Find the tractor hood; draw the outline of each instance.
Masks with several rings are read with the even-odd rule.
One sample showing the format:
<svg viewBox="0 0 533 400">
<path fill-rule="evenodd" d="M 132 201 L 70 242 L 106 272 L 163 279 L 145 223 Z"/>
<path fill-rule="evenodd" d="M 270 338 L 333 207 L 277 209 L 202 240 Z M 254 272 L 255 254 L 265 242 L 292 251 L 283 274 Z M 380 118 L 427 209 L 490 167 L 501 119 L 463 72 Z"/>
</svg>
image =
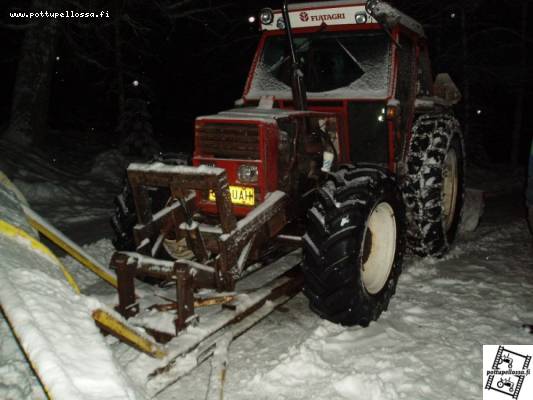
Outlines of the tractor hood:
<svg viewBox="0 0 533 400">
<path fill-rule="evenodd" d="M 290 192 L 290 182 L 286 173 L 290 168 L 293 151 L 293 138 L 299 137 L 295 134 L 303 130 L 298 127 L 318 126 L 318 121 L 330 118 L 333 114 L 313 111 L 303 111 L 274 108 L 265 108 L 260 106 L 234 109 L 211 115 L 197 118 L 195 129 L 195 151 L 193 159 L 193 166 L 207 165 L 224 169 L 227 173 L 234 213 L 239 217 L 245 216 L 254 207 L 263 202 L 268 194 L 278 190 Z M 216 214 L 217 210 L 213 198 L 205 195 L 199 199 L 199 207 L 205 214 Z"/>
</svg>

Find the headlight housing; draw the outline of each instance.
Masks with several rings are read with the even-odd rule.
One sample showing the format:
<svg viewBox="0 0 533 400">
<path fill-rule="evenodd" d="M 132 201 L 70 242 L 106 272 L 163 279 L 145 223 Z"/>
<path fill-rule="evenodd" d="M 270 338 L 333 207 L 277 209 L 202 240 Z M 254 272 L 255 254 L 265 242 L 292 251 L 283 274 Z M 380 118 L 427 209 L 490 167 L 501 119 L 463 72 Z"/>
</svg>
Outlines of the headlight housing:
<svg viewBox="0 0 533 400">
<path fill-rule="evenodd" d="M 258 166 L 254 165 L 250 165 L 244 164 L 238 167 L 238 177 L 239 181 L 246 183 L 256 183 L 258 180 Z"/>
</svg>

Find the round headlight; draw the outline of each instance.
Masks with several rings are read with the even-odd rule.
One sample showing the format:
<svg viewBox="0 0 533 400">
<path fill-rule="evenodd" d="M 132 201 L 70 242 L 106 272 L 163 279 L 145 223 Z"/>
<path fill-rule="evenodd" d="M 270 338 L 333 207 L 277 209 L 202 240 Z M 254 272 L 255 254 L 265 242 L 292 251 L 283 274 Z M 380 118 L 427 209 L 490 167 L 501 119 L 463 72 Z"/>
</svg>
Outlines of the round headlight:
<svg viewBox="0 0 533 400">
<path fill-rule="evenodd" d="M 273 22 L 274 18 L 274 14 L 272 9 L 268 8 L 264 8 L 266 9 L 262 9 L 260 13 L 260 19 L 261 23 L 265 25 L 269 25 Z"/>
<path fill-rule="evenodd" d="M 365 24 L 367 21 L 367 14 L 365 13 L 357 13 L 355 16 L 355 22 L 358 24 Z"/>
<path fill-rule="evenodd" d="M 278 29 L 285 29 L 285 22 L 283 18 L 281 17 L 279 18 L 278 19 L 276 25 Z"/>
<path fill-rule="evenodd" d="M 259 181 L 258 180 L 258 167 L 254 165 L 241 165 L 238 170 L 238 179 L 242 182 L 250 183 Z"/>
</svg>

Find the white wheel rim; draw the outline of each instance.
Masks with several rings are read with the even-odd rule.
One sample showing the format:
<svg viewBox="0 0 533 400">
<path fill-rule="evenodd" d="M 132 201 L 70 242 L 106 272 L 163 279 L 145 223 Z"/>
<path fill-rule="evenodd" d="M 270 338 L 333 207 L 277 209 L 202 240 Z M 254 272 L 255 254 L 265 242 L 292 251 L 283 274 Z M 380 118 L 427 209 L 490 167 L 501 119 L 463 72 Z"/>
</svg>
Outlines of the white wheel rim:
<svg viewBox="0 0 533 400">
<path fill-rule="evenodd" d="M 392 208 L 388 203 L 382 202 L 374 208 L 369 217 L 361 251 L 363 260 L 361 271 L 362 275 L 362 282 L 368 293 L 372 294 L 376 294 L 381 291 L 386 284 L 393 266 L 396 249 L 396 224 L 394 212 Z"/>
<path fill-rule="evenodd" d="M 457 155 L 455 149 L 450 148 L 446 156 L 444 170 L 443 195 L 443 205 L 444 223 L 446 231 L 450 229 L 453 223 L 454 219 L 457 201 L 458 176 L 457 171 Z"/>
</svg>

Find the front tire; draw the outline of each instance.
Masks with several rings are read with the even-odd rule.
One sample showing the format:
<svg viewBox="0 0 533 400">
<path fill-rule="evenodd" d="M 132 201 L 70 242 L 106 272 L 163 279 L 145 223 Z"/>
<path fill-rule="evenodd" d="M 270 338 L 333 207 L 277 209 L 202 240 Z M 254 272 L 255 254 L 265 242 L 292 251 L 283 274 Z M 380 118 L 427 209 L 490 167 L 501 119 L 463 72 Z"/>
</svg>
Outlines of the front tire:
<svg viewBox="0 0 533 400">
<path fill-rule="evenodd" d="M 358 170 L 351 169 L 332 174 L 331 179 L 317 192 L 317 200 L 308 213 L 308 228 L 304 240 L 304 247 L 303 251 L 304 293 L 309 299 L 311 309 L 323 318 L 348 326 L 357 325 L 367 326 L 372 320 L 377 320 L 381 313 L 387 309 L 390 299 L 394 293 L 401 270 L 405 241 L 404 209 L 401 194 L 394 177 L 384 170 L 370 168 Z"/>
</svg>

